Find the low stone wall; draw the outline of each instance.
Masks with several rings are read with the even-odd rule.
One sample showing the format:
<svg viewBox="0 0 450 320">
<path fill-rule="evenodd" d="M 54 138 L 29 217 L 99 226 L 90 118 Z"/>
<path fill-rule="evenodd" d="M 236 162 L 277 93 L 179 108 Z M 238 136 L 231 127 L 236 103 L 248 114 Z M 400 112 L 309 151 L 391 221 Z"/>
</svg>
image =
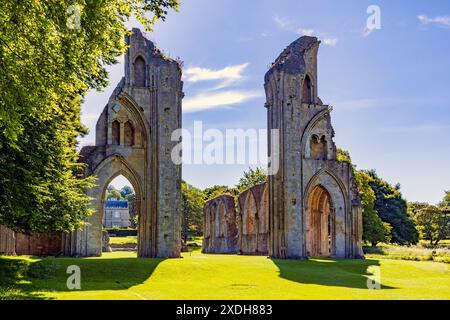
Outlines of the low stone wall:
<svg viewBox="0 0 450 320">
<path fill-rule="evenodd" d="M 55 256 L 61 254 L 62 250 L 62 234 L 40 235 L 28 235 L 21 233 L 15 232 L 3 226 L 0 226 L 0 254 L 5 255 L 24 255 L 47 256 Z"/>
<path fill-rule="evenodd" d="M 207 202 L 204 208 L 204 238 L 202 248 L 203 253 L 220 253 L 225 254 L 238 252 L 238 244 L 236 218 L 235 204 L 233 196 L 229 195 L 222 195 Z"/>
<path fill-rule="evenodd" d="M 15 233 L 16 239 L 16 255 L 25 255 L 48 256 L 56 256 L 61 254 L 62 248 L 61 246 L 62 242 L 62 234 L 40 235 L 28 235 L 20 233 Z"/>
</svg>

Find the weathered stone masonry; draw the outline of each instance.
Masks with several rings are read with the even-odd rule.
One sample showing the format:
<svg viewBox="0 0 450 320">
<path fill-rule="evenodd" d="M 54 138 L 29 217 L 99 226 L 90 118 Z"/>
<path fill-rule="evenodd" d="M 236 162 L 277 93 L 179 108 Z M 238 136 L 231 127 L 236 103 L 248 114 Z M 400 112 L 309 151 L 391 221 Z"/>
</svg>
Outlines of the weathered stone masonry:
<svg viewBox="0 0 450 320">
<path fill-rule="evenodd" d="M 280 133 L 280 141 L 272 141 L 269 134 L 269 146 L 279 144 L 280 168 L 276 174 L 269 176 L 269 195 L 270 239 L 269 255 L 276 258 L 305 258 L 309 256 L 328 256 L 342 258 L 353 258 L 362 257 L 362 211 L 358 193 L 351 166 L 336 160 L 336 148 L 333 140 L 334 134 L 330 118 L 331 107 L 322 103 L 317 93 L 317 55 L 320 42 L 317 38 L 304 36 L 295 41 L 285 49 L 275 61 L 265 77 L 266 105 L 268 116 L 268 129 L 278 129 Z M 268 150 L 270 155 L 274 150 Z"/>
<path fill-rule="evenodd" d="M 181 246 L 181 166 L 175 164 L 171 159 L 172 148 L 179 142 L 171 141 L 172 131 L 181 128 L 181 101 L 183 96 L 180 65 L 174 61 L 163 56 L 150 40 L 145 38 L 139 29 L 133 29 L 133 34 L 126 39 L 130 47 L 125 56 L 125 76 L 119 83 L 101 114 L 96 126 L 96 145 L 84 147 L 81 151 L 81 160 L 88 164 L 86 175 L 97 176 L 96 187 L 87 192 L 93 198 L 92 207 L 95 212 L 89 219 L 89 223 L 84 229 L 65 236 L 63 240 L 63 254 L 81 256 L 100 256 L 102 249 L 102 220 L 105 190 L 112 179 L 119 175 L 125 176 L 132 184 L 136 193 L 136 210 L 139 215 L 138 236 L 138 257 L 179 257 Z"/>
<path fill-rule="evenodd" d="M 317 55 L 320 42 L 314 37 L 305 37 L 300 38 L 287 47 L 275 61 L 265 77 L 266 105 L 267 110 L 269 158 L 279 154 L 279 170 L 268 178 L 268 182 L 254 187 L 243 192 L 238 199 L 239 214 L 237 223 L 239 251 L 245 254 L 267 254 L 275 258 L 306 258 L 310 256 L 327 256 L 339 258 L 363 258 L 362 245 L 362 209 L 356 184 L 350 164 L 337 161 L 336 147 L 333 141 L 334 133 L 330 117 L 331 107 L 322 103 L 317 93 Z M 273 142 L 271 133 L 272 128 L 279 131 L 279 140 Z M 204 252 L 218 252 L 213 249 Z"/>
<path fill-rule="evenodd" d="M 202 248 L 203 253 L 238 253 L 238 246 L 235 205 L 233 196 L 229 195 L 222 195 L 207 202 L 204 207 L 204 238 Z"/>
</svg>

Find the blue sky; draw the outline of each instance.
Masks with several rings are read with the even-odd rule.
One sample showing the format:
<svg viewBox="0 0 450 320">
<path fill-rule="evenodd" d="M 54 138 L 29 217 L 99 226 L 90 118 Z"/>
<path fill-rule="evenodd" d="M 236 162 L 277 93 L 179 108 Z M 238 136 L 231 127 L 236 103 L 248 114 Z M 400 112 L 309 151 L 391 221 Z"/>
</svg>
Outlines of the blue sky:
<svg viewBox="0 0 450 320">
<path fill-rule="evenodd" d="M 263 77 L 269 65 L 287 45 L 303 34 L 314 35 L 320 37 L 318 88 L 322 101 L 333 106 L 332 121 L 336 133 L 335 140 L 337 146 L 350 151 L 353 161 L 359 169 L 376 169 L 380 176 L 392 183 L 400 183 L 403 195 L 410 201 L 439 202 L 450 185 L 450 146 L 448 142 L 450 135 L 450 1 L 311 1 L 289 0 L 274 1 L 202 0 L 182 1 L 179 12 L 169 14 L 165 22 L 158 22 L 153 33 L 147 35 L 164 52 L 174 58 L 178 56 L 184 61 L 183 73 L 184 77 L 183 127 L 191 131 L 194 121 L 203 121 L 204 128 L 215 128 L 222 130 L 229 128 L 266 128 L 266 113 L 264 103 Z M 235 185 L 247 165 L 183 165 L 183 178 L 189 183 L 202 188 L 216 184 Z M 123 74 L 123 64 L 109 67 L 111 85 L 103 92 L 89 92 L 83 107 L 83 121 L 90 129 L 90 134 L 81 141 L 82 145 L 93 143 L 95 123 L 109 96 Z M 366 33 L 367 7 L 374 4 L 381 8 L 381 29 Z M 139 25 L 133 20 L 130 27 Z"/>
</svg>

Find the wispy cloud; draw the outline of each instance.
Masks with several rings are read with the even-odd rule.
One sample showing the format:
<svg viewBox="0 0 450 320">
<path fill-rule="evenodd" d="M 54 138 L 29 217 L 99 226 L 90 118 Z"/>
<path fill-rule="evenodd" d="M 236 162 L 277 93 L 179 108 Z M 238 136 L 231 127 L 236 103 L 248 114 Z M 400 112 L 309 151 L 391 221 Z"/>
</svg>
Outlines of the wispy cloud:
<svg viewBox="0 0 450 320">
<path fill-rule="evenodd" d="M 277 14 L 274 17 L 274 21 L 279 28 L 285 30 L 291 30 L 293 27 L 293 21 L 285 17 L 282 17 Z"/>
<path fill-rule="evenodd" d="M 297 33 L 301 35 L 312 36 L 315 34 L 315 30 L 313 29 L 305 29 L 299 28 L 297 31 Z"/>
<path fill-rule="evenodd" d="M 184 99 L 183 104 L 183 112 L 189 113 L 229 106 L 246 102 L 253 99 L 258 98 L 262 96 L 261 92 L 255 91 L 238 91 L 228 90 L 230 91 L 216 92 L 212 93 L 210 92 L 197 94 L 197 95 L 190 98 Z"/>
<path fill-rule="evenodd" d="M 323 44 L 331 46 L 335 46 L 337 44 L 338 40 L 338 38 L 328 37 L 323 34 L 317 33 L 314 29 L 310 28 L 300 28 L 298 29 L 297 29 L 296 33 L 300 35 L 311 36 L 317 36 L 319 40 L 321 40 Z"/>
<path fill-rule="evenodd" d="M 429 17 L 426 15 L 418 15 L 417 17 L 419 21 L 423 24 L 436 24 L 441 26 L 450 27 L 450 16 L 445 16 Z"/>
<path fill-rule="evenodd" d="M 316 36 L 320 40 L 321 40 L 324 45 L 334 46 L 338 43 L 338 38 L 334 37 L 330 37 L 324 33 L 318 32 L 312 28 L 301 28 L 295 27 L 295 23 L 289 18 L 280 16 L 281 15 L 276 14 L 273 19 L 275 23 L 281 30 L 286 31 L 294 32 L 300 35 L 311 36 Z"/>
<path fill-rule="evenodd" d="M 223 88 L 243 79 L 244 77 L 243 73 L 247 67 L 248 67 L 249 63 L 243 63 L 243 64 L 227 66 L 227 67 L 220 69 L 213 69 L 198 67 L 190 67 L 184 70 L 185 81 L 194 83 L 202 81 L 207 81 L 222 80 L 219 86 L 214 89 Z"/>
<path fill-rule="evenodd" d="M 382 108 L 386 108 L 420 106 L 431 106 L 443 103 L 448 103 L 447 99 L 438 98 L 418 97 L 387 97 L 385 98 L 364 98 L 352 100 L 333 101 L 332 104 L 335 107 L 341 109 L 347 109 L 356 110 L 361 109 Z"/>
</svg>

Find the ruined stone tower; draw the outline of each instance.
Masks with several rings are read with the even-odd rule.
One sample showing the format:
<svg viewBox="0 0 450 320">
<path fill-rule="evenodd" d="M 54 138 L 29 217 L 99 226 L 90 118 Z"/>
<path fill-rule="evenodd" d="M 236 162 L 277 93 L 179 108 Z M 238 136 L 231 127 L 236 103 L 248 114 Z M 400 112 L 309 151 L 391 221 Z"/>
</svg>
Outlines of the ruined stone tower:
<svg viewBox="0 0 450 320">
<path fill-rule="evenodd" d="M 132 35 L 126 38 L 129 48 L 125 56 L 125 75 L 115 89 L 99 118 L 96 127 L 96 145 L 84 147 L 81 151 L 81 160 L 88 164 L 86 174 L 97 177 L 96 186 L 87 192 L 93 199 L 92 204 L 93 214 L 89 219 L 89 224 L 82 230 L 63 237 L 63 251 L 66 255 L 89 256 L 101 255 L 102 220 L 105 191 L 112 179 L 121 174 L 129 180 L 135 189 L 137 212 L 139 216 L 138 235 L 138 257 L 180 257 L 181 242 L 181 166 L 174 163 L 171 159 L 171 151 L 178 141 L 171 141 L 171 134 L 176 129 L 181 128 L 181 103 L 183 95 L 182 91 L 181 70 L 178 63 L 164 56 L 151 41 L 145 38 L 139 29 L 133 29 Z"/>
<path fill-rule="evenodd" d="M 317 65 L 317 55 L 320 42 L 317 38 L 305 36 L 293 42 L 281 53 L 265 76 L 266 105 L 268 116 L 268 129 L 279 129 L 279 141 L 272 141 L 269 133 L 269 155 L 279 152 L 279 169 L 276 174 L 269 176 L 269 226 L 270 230 L 269 253 L 274 258 L 305 258 L 309 256 L 328 256 L 342 258 L 362 257 L 362 211 L 352 169 L 349 164 L 337 161 L 336 149 L 333 139 L 334 134 L 330 118 L 331 107 L 322 103 L 318 96 Z"/>
</svg>

